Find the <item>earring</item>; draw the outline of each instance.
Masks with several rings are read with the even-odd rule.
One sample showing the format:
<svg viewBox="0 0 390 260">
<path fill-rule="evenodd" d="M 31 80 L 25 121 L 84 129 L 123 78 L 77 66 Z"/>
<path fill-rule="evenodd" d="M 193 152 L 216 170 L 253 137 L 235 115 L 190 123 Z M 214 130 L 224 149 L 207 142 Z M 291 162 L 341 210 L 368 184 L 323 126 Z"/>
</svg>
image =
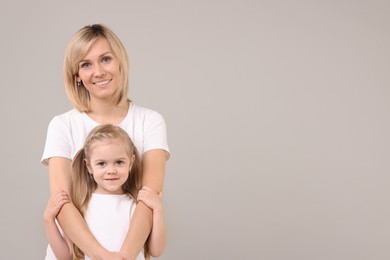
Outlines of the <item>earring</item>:
<svg viewBox="0 0 390 260">
<path fill-rule="evenodd" d="M 81 85 L 81 81 L 77 81 L 77 86 L 79 87 Z"/>
</svg>

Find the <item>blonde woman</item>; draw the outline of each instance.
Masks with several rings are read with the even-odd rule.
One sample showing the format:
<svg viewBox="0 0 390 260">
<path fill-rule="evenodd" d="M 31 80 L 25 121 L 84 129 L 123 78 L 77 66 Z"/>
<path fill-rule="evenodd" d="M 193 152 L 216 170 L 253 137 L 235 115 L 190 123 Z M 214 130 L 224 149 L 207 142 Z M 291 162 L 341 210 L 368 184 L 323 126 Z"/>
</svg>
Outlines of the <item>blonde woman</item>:
<svg viewBox="0 0 390 260">
<path fill-rule="evenodd" d="M 138 153 L 127 133 L 119 127 L 111 125 L 102 125 L 93 129 L 86 139 L 85 144 L 75 156 L 72 162 L 72 200 L 74 204 L 86 220 L 88 226 L 95 237 L 103 247 L 111 251 L 119 251 L 130 223 L 131 216 L 135 209 L 137 200 L 146 203 L 153 211 L 153 228 L 144 251 L 137 256 L 137 260 L 149 259 L 150 255 L 157 257 L 161 255 L 165 247 L 166 233 L 161 198 L 147 186 L 141 189 L 142 181 L 142 171 Z M 67 239 L 63 237 L 55 222 L 55 218 L 62 206 L 70 201 L 69 196 L 64 192 L 57 192 L 51 197 L 44 214 L 46 231 L 49 242 L 57 259 L 91 259 L 76 247 L 73 248 Z"/>
<path fill-rule="evenodd" d="M 142 183 L 157 193 L 162 191 L 165 172 L 165 164 L 170 156 L 166 133 L 166 127 L 164 119 L 158 112 L 136 105 L 128 99 L 128 57 L 126 51 L 118 37 L 108 27 L 101 25 L 91 25 L 80 29 L 73 37 L 69 43 L 65 53 L 64 66 L 64 78 L 67 95 L 75 108 L 52 119 L 48 128 L 46 142 L 41 162 L 49 167 L 50 191 L 53 194 L 59 191 L 64 191 L 69 194 L 71 187 L 70 167 L 71 161 L 76 153 L 83 145 L 87 134 L 95 127 L 101 124 L 112 124 L 120 127 L 128 133 L 141 156 L 143 175 Z M 126 259 L 135 259 L 141 251 L 152 228 L 152 211 L 140 201 L 133 215 L 131 225 L 119 253 L 110 252 L 100 245 L 88 228 L 82 216 L 72 203 L 66 203 L 56 218 L 67 237 L 85 253 L 95 260 Z M 55 259 L 49 245 L 46 259 Z"/>
</svg>

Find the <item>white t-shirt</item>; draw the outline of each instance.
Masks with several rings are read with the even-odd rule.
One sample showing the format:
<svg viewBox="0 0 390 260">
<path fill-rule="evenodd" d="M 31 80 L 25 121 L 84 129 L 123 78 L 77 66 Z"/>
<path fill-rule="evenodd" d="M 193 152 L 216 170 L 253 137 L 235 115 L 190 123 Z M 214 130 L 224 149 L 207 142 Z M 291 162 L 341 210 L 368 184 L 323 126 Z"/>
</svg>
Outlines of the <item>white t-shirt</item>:
<svg viewBox="0 0 390 260">
<path fill-rule="evenodd" d="M 41 163 L 48 166 L 48 159 L 52 157 L 63 157 L 72 159 L 80 148 L 83 147 L 85 139 L 90 131 L 100 124 L 93 120 L 84 112 L 79 112 L 76 108 L 65 113 L 54 117 L 51 121 L 48 127 L 45 147 Z M 155 149 L 162 149 L 166 151 L 168 161 L 170 153 L 167 141 L 166 126 L 164 119 L 158 112 L 142 107 L 130 103 L 128 113 L 122 122 L 118 126 L 125 130 L 129 135 L 141 156 L 147 151 Z"/>
<path fill-rule="evenodd" d="M 99 194 L 93 193 L 84 217 L 91 232 L 100 244 L 109 251 L 114 252 L 119 252 L 128 231 L 131 217 L 135 209 L 136 204 L 132 198 L 128 194 L 118 195 Z M 135 260 L 145 260 L 143 250 L 142 250 Z M 90 260 L 89 256 L 85 256 L 85 260 Z"/>
</svg>

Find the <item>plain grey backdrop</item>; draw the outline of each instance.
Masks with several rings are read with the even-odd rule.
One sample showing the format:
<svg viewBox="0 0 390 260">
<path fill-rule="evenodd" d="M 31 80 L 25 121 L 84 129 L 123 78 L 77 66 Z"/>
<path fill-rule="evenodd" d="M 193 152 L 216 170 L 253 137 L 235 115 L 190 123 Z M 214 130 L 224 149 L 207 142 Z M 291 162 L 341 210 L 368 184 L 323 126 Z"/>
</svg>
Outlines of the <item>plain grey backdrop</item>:
<svg viewBox="0 0 390 260">
<path fill-rule="evenodd" d="M 371 0 L 306 1 L 214 0 L 72 1 L 19 1 L 1 0 L 0 7 L 1 140 L 1 242 L 0 259 L 43 259 L 46 247 L 42 216 L 49 193 L 47 169 L 40 164 L 48 123 L 52 117 L 71 109 L 63 87 L 62 62 L 65 47 L 72 34 L 85 25 L 102 22 L 114 30 L 126 46 L 131 62 L 130 98 L 137 104 L 159 111 L 166 120 L 172 157 L 168 163 L 164 188 L 169 243 L 162 259 L 190 259 L 343 260 L 390 260 L 390 136 L 390 2 Z"/>
</svg>

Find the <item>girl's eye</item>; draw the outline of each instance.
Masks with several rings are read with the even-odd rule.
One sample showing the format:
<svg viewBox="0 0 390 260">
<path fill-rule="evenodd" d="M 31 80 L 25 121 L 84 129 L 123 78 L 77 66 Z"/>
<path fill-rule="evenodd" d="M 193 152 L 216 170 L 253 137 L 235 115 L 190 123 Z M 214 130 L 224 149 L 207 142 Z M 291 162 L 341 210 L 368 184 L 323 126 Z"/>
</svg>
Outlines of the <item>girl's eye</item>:
<svg viewBox="0 0 390 260">
<path fill-rule="evenodd" d="M 122 160 L 115 162 L 119 165 L 125 164 L 124 163 L 124 161 L 120 161 Z"/>
<path fill-rule="evenodd" d="M 97 165 L 100 166 L 104 166 L 106 164 L 103 162 L 98 162 Z"/>
<path fill-rule="evenodd" d="M 105 56 L 107 57 L 103 57 L 102 61 L 105 62 L 109 62 L 111 59 L 111 57 Z"/>
</svg>

